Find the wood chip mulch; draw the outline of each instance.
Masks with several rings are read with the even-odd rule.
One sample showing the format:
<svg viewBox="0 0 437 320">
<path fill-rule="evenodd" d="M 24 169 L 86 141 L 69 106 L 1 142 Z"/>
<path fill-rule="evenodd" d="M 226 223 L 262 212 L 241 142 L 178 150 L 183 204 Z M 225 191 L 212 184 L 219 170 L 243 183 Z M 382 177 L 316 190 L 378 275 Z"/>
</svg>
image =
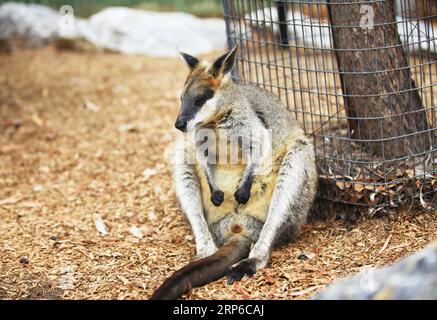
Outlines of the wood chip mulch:
<svg viewBox="0 0 437 320">
<path fill-rule="evenodd" d="M 103 53 L 60 52 L 51 47 L 34 50 L 24 50 L 0 56 L 0 192 L 0 299 L 147 299 L 155 288 L 173 271 L 187 263 L 195 255 L 193 238 L 178 208 L 165 155 L 176 134 L 172 127 L 178 111 L 180 93 L 187 71 L 180 59 L 163 59 Z M 222 279 L 204 287 L 194 289 L 187 297 L 194 299 L 305 299 L 336 279 L 359 272 L 365 268 L 390 264 L 424 247 L 437 237 L 437 221 L 434 212 L 422 213 L 407 209 L 384 219 L 362 218 L 352 225 L 337 221 L 319 221 L 306 225 L 299 240 L 275 251 L 268 267 L 251 278 L 230 286 Z"/>
</svg>

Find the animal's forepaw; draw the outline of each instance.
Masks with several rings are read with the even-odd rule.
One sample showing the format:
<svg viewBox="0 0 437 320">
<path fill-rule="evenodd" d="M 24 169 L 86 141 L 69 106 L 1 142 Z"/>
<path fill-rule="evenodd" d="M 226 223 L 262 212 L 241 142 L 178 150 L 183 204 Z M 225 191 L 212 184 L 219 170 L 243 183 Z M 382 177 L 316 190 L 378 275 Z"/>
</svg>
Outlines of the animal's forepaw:
<svg viewBox="0 0 437 320">
<path fill-rule="evenodd" d="M 234 196 L 236 200 L 239 204 L 245 204 L 249 201 L 250 195 L 250 189 L 246 188 L 238 188 L 236 192 L 235 191 Z"/>
<path fill-rule="evenodd" d="M 217 191 L 214 191 L 211 197 L 211 201 L 215 206 L 219 206 L 223 203 L 224 199 L 224 192 L 220 190 L 215 190 Z"/>
<path fill-rule="evenodd" d="M 234 283 L 236 281 L 240 281 L 245 275 L 249 277 L 251 277 L 257 272 L 256 264 L 257 266 L 256 259 L 250 258 L 241 261 L 231 267 L 228 273 L 227 283 L 230 285 Z"/>
</svg>

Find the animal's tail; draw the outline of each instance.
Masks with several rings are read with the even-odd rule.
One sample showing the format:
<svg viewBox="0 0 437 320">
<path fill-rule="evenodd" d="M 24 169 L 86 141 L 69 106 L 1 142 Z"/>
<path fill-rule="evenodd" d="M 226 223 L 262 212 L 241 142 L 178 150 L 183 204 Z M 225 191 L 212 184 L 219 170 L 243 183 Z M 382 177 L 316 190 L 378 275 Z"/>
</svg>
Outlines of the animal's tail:
<svg viewBox="0 0 437 320">
<path fill-rule="evenodd" d="M 210 256 L 190 263 L 176 272 L 171 276 L 165 280 L 163 284 L 153 293 L 150 300 L 174 300 L 188 291 L 193 287 L 199 287 L 213 281 L 217 280 L 226 275 L 230 266 L 248 257 L 250 249 L 250 240 L 240 238 L 237 240 L 232 240 L 221 247 L 217 252 Z"/>
</svg>

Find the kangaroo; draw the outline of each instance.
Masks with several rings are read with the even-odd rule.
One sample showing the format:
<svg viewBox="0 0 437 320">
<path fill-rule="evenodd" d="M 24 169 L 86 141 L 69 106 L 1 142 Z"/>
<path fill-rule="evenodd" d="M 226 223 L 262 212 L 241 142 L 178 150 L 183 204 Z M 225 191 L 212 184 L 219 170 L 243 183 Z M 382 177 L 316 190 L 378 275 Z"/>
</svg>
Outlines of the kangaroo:
<svg viewBox="0 0 437 320">
<path fill-rule="evenodd" d="M 191 226 L 196 246 L 196 259 L 169 277 L 154 293 L 150 299 L 175 299 L 195 287 L 201 286 L 227 275 L 229 285 L 245 276 L 252 276 L 267 265 L 273 248 L 296 237 L 301 225 L 305 223 L 316 193 L 317 177 L 313 144 L 287 110 L 271 93 L 252 85 L 238 85 L 231 80 L 231 72 L 235 63 L 238 45 L 232 49 L 212 62 L 202 61 L 186 53 L 180 53 L 190 70 L 181 97 L 181 108 L 175 124 L 176 128 L 184 132 L 184 136 L 177 142 L 175 150 L 174 180 L 176 193 L 181 209 Z M 246 162 L 229 163 L 227 155 L 216 162 L 218 152 L 221 157 L 222 149 L 231 149 L 232 142 L 214 143 L 218 138 L 209 136 L 208 150 L 197 140 L 197 133 L 203 129 L 237 142 L 238 153 L 245 156 Z M 186 136 L 194 132 L 196 137 L 194 142 L 187 142 Z M 194 163 L 186 160 L 193 154 L 197 157 Z M 259 170 L 267 166 L 270 170 Z"/>
</svg>

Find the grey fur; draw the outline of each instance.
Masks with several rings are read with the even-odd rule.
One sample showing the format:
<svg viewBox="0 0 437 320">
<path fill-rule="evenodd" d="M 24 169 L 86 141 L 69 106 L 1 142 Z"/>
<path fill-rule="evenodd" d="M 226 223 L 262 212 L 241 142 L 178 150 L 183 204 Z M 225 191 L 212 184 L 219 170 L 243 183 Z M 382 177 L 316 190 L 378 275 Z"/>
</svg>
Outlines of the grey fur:
<svg viewBox="0 0 437 320">
<path fill-rule="evenodd" d="M 221 181 L 214 181 L 213 166 L 200 166 L 209 173 L 208 182 L 211 188 L 204 188 L 199 182 L 199 177 L 195 167 L 191 165 L 176 165 L 174 172 L 176 191 L 182 210 L 186 215 L 193 229 L 198 255 L 203 256 L 210 254 L 233 236 L 232 225 L 237 224 L 245 231 L 240 234 L 254 243 L 248 258 L 233 266 L 229 276 L 231 281 L 240 279 L 245 274 L 250 275 L 266 266 L 272 250 L 275 246 L 296 236 L 306 220 L 316 193 L 317 177 L 313 144 L 282 104 L 272 95 L 266 91 L 251 85 L 236 85 L 228 77 L 224 77 L 221 86 L 214 94 L 215 112 L 214 121 L 194 123 L 193 127 L 205 127 L 225 130 L 228 135 L 233 137 L 240 136 L 250 139 L 250 144 L 242 149 L 250 155 L 250 150 L 261 142 L 253 138 L 251 132 L 269 129 L 272 135 L 271 153 L 272 157 L 272 172 L 268 175 L 275 177 L 270 183 L 273 190 L 272 194 L 264 191 L 268 188 L 266 177 L 253 176 L 261 159 L 249 157 L 245 170 L 240 175 L 239 190 L 248 186 L 248 179 L 252 179 L 254 185 L 259 184 L 261 191 L 252 191 L 247 206 L 225 194 L 225 202 L 233 201 L 233 210 L 226 213 L 218 220 L 208 224 L 207 222 L 217 209 L 211 208 L 202 199 L 202 194 L 219 189 Z M 246 212 L 250 205 L 267 203 L 265 212 Z M 190 84 L 196 83 L 196 79 L 190 79 Z M 177 154 L 180 163 L 182 153 Z M 200 83 L 193 86 L 201 87 Z"/>
</svg>

